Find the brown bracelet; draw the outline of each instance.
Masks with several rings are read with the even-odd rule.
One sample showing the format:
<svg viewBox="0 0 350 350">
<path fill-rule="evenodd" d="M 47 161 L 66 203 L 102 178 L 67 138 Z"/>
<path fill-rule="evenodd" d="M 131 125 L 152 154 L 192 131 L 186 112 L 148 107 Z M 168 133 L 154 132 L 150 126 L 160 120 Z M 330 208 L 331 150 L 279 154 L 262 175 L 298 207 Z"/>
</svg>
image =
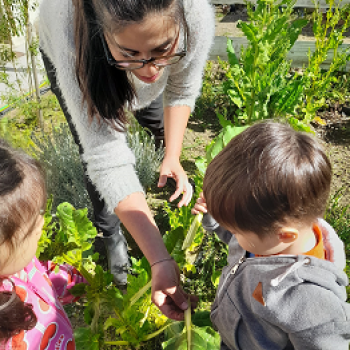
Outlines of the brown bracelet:
<svg viewBox="0 0 350 350">
<path fill-rule="evenodd" d="M 162 262 L 167 261 L 173 260 L 173 257 L 168 257 L 170 258 L 165 258 L 152 263 L 150 266 L 151 267 L 152 267 L 157 264 Z"/>
</svg>

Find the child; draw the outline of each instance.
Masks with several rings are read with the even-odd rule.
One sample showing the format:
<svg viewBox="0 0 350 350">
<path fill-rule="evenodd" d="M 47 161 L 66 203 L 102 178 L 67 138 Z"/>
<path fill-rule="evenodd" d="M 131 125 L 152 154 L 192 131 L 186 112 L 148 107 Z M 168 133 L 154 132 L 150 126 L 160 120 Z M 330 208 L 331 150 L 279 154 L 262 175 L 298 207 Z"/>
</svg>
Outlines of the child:
<svg viewBox="0 0 350 350">
<path fill-rule="evenodd" d="M 74 350 L 75 346 L 71 324 L 61 304 L 73 301 L 74 297 L 69 293 L 69 289 L 77 283 L 85 282 L 82 276 L 73 268 L 67 265 L 59 266 L 59 272 L 54 272 L 55 266 L 52 262 L 40 263 L 35 256 L 44 221 L 41 211 L 45 206 L 46 198 L 44 177 L 39 164 L 33 159 L 21 152 L 13 150 L 5 142 L 0 140 L 0 309 L 0 349 L 40 350 L 44 349 L 48 350 L 61 349 Z"/>
<path fill-rule="evenodd" d="M 213 216 L 205 215 L 203 221 L 204 227 L 217 233 L 229 246 L 228 266 L 224 268 L 211 314 L 212 322 L 219 332 L 222 339 L 221 349 L 248 350 L 312 350 L 349 350 L 350 334 L 350 304 L 346 303 L 346 293 L 347 277 L 343 271 L 345 264 L 343 245 L 331 227 L 322 218 L 330 191 L 331 173 L 331 164 L 318 142 L 310 135 L 294 131 L 289 125 L 268 121 L 253 125 L 234 138 L 227 146 L 209 165 L 204 179 L 203 196 L 197 200 L 193 213 L 208 212 Z"/>
</svg>

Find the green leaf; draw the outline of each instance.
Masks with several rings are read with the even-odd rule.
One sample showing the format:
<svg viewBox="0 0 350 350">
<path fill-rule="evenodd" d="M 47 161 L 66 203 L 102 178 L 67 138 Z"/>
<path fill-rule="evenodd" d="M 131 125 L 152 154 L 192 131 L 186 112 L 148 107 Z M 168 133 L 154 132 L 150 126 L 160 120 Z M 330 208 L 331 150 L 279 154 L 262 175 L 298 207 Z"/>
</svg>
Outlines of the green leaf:
<svg viewBox="0 0 350 350">
<path fill-rule="evenodd" d="M 207 162 L 206 158 L 202 157 L 197 157 L 195 161 L 195 164 L 201 176 L 204 177 L 207 166 Z"/>
<path fill-rule="evenodd" d="M 222 114 L 218 112 L 216 114 L 219 120 L 221 126 L 224 127 L 231 125 L 232 127 L 232 122 L 226 119 L 223 114 Z"/>
<path fill-rule="evenodd" d="M 227 127 L 223 129 L 222 133 L 223 143 L 224 147 L 236 136 L 249 127 L 248 125 L 246 126 L 227 126 Z"/>
<path fill-rule="evenodd" d="M 201 224 L 203 217 L 203 213 L 200 213 L 196 215 L 193 220 L 189 230 L 188 231 L 182 246 L 183 251 L 184 250 L 190 247 L 195 236 Z"/>
<path fill-rule="evenodd" d="M 121 331 L 120 327 L 123 327 L 123 323 L 122 321 L 112 317 L 109 317 L 104 323 L 103 329 L 106 330 L 108 330 L 108 328 L 113 327 L 116 329 L 116 332 L 121 333 Z"/>
<path fill-rule="evenodd" d="M 219 283 L 219 280 L 221 275 L 221 271 L 216 271 L 216 270 L 212 273 L 211 278 L 211 280 L 214 286 L 217 287 L 218 287 Z"/>
<path fill-rule="evenodd" d="M 256 37 L 257 31 L 253 24 L 240 21 L 239 23 L 240 24 L 236 26 L 241 29 L 249 41 L 254 44 L 255 43 L 257 42 L 257 38 Z"/>
<path fill-rule="evenodd" d="M 73 287 L 69 289 L 69 291 L 72 295 L 77 296 L 81 296 L 85 294 L 86 292 L 87 284 L 83 283 L 80 283 L 73 286 Z"/>
<path fill-rule="evenodd" d="M 227 46 L 228 60 L 230 65 L 232 66 L 239 65 L 239 62 L 235 53 L 234 46 L 233 48 L 232 39 L 231 41 L 228 37 L 227 42 Z"/>
<path fill-rule="evenodd" d="M 99 340 L 100 336 L 99 334 L 92 334 L 91 329 L 89 328 L 79 328 L 74 331 L 74 335 L 76 347 L 77 350 L 99 350 L 100 348 Z"/>
<path fill-rule="evenodd" d="M 182 227 L 178 227 L 171 231 L 167 234 L 163 236 L 164 243 L 170 255 L 171 253 L 171 256 L 178 242 L 181 242 L 182 244 L 184 237 L 184 231 Z"/>
<path fill-rule="evenodd" d="M 220 135 L 214 140 L 214 144 L 208 148 L 207 153 L 206 151 L 208 165 L 216 155 L 220 153 L 224 146 L 223 143 L 222 137 L 222 133 L 220 133 Z"/>
<path fill-rule="evenodd" d="M 216 350 L 220 349 L 220 338 L 219 334 L 212 329 L 208 327 L 200 328 L 192 326 L 191 331 L 191 350 Z M 187 334 L 183 333 L 179 334 L 167 341 L 162 343 L 163 350 L 187 350 Z"/>
<path fill-rule="evenodd" d="M 203 311 L 199 311 L 195 312 L 192 316 L 192 324 L 198 327 L 204 327 L 209 326 L 207 327 L 212 327 L 212 323 L 210 317 L 210 311 L 207 310 Z"/>
</svg>

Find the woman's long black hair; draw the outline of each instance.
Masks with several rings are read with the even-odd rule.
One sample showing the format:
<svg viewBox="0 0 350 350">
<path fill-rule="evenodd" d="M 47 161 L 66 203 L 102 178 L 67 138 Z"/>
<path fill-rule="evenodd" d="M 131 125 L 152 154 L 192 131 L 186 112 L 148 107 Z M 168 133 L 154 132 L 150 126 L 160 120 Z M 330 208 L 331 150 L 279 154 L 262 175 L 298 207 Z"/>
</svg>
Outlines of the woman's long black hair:
<svg viewBox="0 0 350 350">
<path fill-rule="evenodd" d="M 187 27 L 182 0 L 73 0 L 75 7 L 74 21 L 76 54 L 76 76 L 83 95 L 83 102 L 86 102 L 88 114 L 91 119 L 95 117 L 108 123 L 118 130 L 123 130 L 127 121 L 125 107 L 131 105 L 136 95 L 134 88 L 127 76 L 126 72 L 109 65 L 105 57 L 101 39 L 101 32 L 118 33 L 129 25 L 135 23 L 140 23 L 148 14 L 157 13 L 169 13 L 184 29 L 187 36 Z"/>
</svg>

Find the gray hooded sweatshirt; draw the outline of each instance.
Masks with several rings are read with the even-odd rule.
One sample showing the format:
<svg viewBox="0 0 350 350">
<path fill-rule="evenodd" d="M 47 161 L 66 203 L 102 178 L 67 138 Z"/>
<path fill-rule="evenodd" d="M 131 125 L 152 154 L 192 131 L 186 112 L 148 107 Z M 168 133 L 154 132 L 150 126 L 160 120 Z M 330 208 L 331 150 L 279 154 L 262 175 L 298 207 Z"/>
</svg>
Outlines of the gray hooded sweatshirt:
<svg viewBox="0 0 350 350">
<path fill-rule="evenodd" d="M 221 349 L 248 350 L 349 350 L 350 338 L 350 305 L 346 301 L 346 287 L 348 280 L 343 270 L 345 266 L 345 257 L 343 244 L 334 231 L 325 221 L 320 219 L 318 223 L 321 229 L 327 254 L 331 261 L 324 260 L 304 255 L 283 255 L 254 258 L 246 258 L 246 252 L 239 245 L 233 234 L 219 226 L 209 215 L 205 215 L 203 225 L 206 230 L 216 232 L 223 241 L 229 244 L 228 266 L 223 269 L 215 301 L 212 307 L 211 318 L 222 339 Z"/>
</svg>

